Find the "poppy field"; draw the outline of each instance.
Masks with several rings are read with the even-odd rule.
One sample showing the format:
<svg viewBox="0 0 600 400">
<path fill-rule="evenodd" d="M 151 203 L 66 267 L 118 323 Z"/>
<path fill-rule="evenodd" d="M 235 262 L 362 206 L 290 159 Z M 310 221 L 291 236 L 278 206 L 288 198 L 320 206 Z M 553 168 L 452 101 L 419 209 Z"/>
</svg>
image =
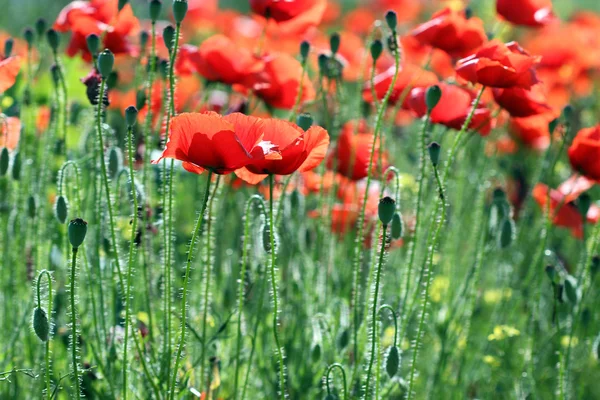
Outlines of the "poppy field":
<svg viewBox="0 0 600 400">
<path fill-rule="evenodd" d="M 205 400 L 304 399 L 346 400 L 493 399 L 600 399 L 600 188 L 600 12 L 594 3 L 539 0 L 384 0 L 354 1 L 320 0 L 85 0 L 50 4 L 43 15 L 19 16 L 0 29 L 0 328 L 0 399 L 201 399 Z"/>
</svg>

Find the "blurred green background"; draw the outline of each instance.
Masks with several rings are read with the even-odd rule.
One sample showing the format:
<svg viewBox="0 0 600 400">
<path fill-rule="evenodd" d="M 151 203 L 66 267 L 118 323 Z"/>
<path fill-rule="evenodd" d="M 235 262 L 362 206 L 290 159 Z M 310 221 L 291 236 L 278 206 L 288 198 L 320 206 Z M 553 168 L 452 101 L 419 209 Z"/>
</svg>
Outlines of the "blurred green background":
<svg viewBox="0 0 600 400">
<path fill-rule="evenodd" d="M 32 25 L 35 20 L 40 17 L 44 17 L 50 21 L 55 19 L 62 7 L 71 2 L 70 0 L 0 0 L 0 29 L 9 32 L 14 35 L 19 35 L 24 27 L 28 25 Z M 574 11 L 584 9 L 594 10 L 600 12 L 600 0 L 560 0 L 553 3 L 560 16 L 564 18 Z M 234 8 L 245 10 L 249 7 L 247 0 L 220 0 L 220 5 L 225 8 Z M 130 0 L 136 11 L 136 15 L 142 16 L 146 15 L 148 0 Z M 474 0 L 470 2 L 474 8 L 484 6 L 490 6 L 493 0 Z M 346 7 L 351 7 L 361 0 L 337 0 Z M 424 0 L 426 2 L 435 1 L 437 0 Z M 164 0 L 165 4 L 169 3 L 169 0 Z M 364 4 L 370 0 L 362 0 Z"/>
</svg>

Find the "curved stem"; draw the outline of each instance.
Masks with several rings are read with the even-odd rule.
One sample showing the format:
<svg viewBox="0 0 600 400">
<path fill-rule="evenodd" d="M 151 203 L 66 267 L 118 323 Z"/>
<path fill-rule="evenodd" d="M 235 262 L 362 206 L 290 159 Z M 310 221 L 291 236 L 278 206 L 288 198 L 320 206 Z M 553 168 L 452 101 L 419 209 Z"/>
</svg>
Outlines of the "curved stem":
<svg viewBox="0 0 600 400">
<path fill-rule="evenodd" d="M 397 348 L 398 328 L 397 315 L 395 311 L 390 305 L 386 304 L 383 304 L 379 309 L 379 313 L 386 309 L 390 311 L 391 312 L 394 324 L 394 339 L 393 346 Z"/>
<path fill-rule="evenodd" d="M 347 400 L 348 399 L 348 395 L 346 378 L 346 374 L 344 369 L 342 365 L 338 363 L 333 363 L 335 364 L 330 365 L 327 370 L 326 373 L 326 385 L 328 394 L 331 394 L 330 383 L 330 376 L 333 370 L 333 369 L 338 368 L 340 371 L 342 375 L 344 394 L 343 400 Z"/>
<path fill-rule="evenodd" d="M 52 315 L 52 277 L 49 271 L 44 269 L 39 273 L 36 286 L 37 288 L 37 300 L 38 308 L 41 308 L 41 280 L 43 275 L 46 275 L 48 280 L 48 295 L 47 314 L 51 327 Z M 45 353 L 44 357 L 45 363 L 45 372 L 44 370 L 46 389 L 46 396 L 47 400 L 51 400 L 52 396 L 51 388 L 50 365 L 50 339 L 49 337 L 45 344 Z"/>
<path fill-rule="evenodd" d="M 209 171 L 207 178 L 205 193 L 203 201 L 188 250 L 187 260 L 182 293 L 181 310 L 181 315 L 180 338 L 176 354 L 169 394 L 170 398 L 174 400 L 175 396 L 178 369 L 185 343 L 186 330 L 187 312 L 186 314 L 189 278 L 193 256 L 194 248 L 203 224 L 204 214 L 207 207 L 210 190 L 210 186 L 213 172 Z"/>
<path fill-rule="evenodd" d="M 78 339 L 77 330 L 77 320 L 75 304 L 75 291 L 76 269 L 76 264 L 78 249 L 73 247 L 72 252 L 72 258 L 70 280 L 70 294 L 71 316 L 71 339 L 72 357 L 73 377 L 75 384 L 76 397 L 81 396 L 80 381 L 77 356 L 77 343 Z"/>
</svg>

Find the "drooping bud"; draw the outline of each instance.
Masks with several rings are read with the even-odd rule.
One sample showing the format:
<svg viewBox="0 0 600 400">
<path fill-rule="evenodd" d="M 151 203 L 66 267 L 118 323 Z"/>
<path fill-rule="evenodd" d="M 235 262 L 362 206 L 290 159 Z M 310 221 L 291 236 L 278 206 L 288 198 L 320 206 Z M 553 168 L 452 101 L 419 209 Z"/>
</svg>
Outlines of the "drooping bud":
<svg viewBox="0 0 600 400">
<path fill-rule="evenodd" d="M 46 313 L 41 307 L 36 307 L 33 314 L 32 323 L 34 331 L 36 335 L 41 341 L 45 342 L 49 340 L 50 324 Z"/>
<path fill-rule="evenodd" d="M 311 115 L 307 113 L 301 113 L 297 118 L 297 125 L 306 132 L 311 127 L 313 123 L 313 119 Z"/>
<path fill-rule="evenodd" d="M 404 228 L 402 219 L 399 213 L 395 213 L 392 220 L 391 227 L 391 235 L 392 239 L 397 240 L 401 238 L 402 238 Z"/>
<path fill-rule="evenodd" d="M 13 38 L 9 38 L 5 40 L 4 53 L 5 53 L 4 56 L 6 58 L 10 57 L 12 54 L 13 49 L 14 45 L 14 40 Z"/>
<path fill-rule="evenodd" d="M 400 354 L 399 350 L 397 346 L 392 346 L 389 350 L 386 359 L 386 370 L 390 378 L 392 378 L 397 374 L 400 364 Z"/>
<path fill-rule="evenodd" d="M 46 34 L 47 40 L 50 47 L 54 53 L 56 53 L 58 49 L 60 41 L 60 39 L 59 35 L 57 31 L 53 29 L 49 29 Z"/>
<path fill-rule="evenodd" d="M 99 36 L 93 33 L 91 34 L 90 34 L 86 37 L 86 41 L 88 49 L 93 56 L 95 57 L 98 53 L 100 44 L 100 40 Z"/>
<path fill-rule="evenodd" d="M 378 211 L 379 218 L 383 225 L 386 226 L 391 222 L 395 213 L 396 206 L 396 202 L 391 197 L 387 196 L 379 200 Z"/>
<path fill-rule="evenodd" d="M 434 167 L 437 167 L 439 163 L 440 154 L 441 152 L 441 148 L 440 144 L 436 142 L 429 143 L 428 150 L 431 162 Z"/>
<path fill-rule="evenodd" d="M 592 262 L 590 268 L 590 272 L 592 277 L 593 277 L 597 274 L 600 269 L 600 258 L 599 256 L 595 256 L 592 258 Z"/>
<path fill-rule="evenodd" d="M 175 0 L 173 3 L 173 15 L 176 23 L 179 24 L 183 21 L 186 15 L 188 9 L 188 5 L 187 1 L 179 0 Z"/>
<path fill-rule="evenodd" d="M 307 41 L 305 40 L 301 42 L 300 47 L 300 53 L 302 60 L 303 64 L 305 62 L 308 57 L 310 50 L 310 43 Z"/>
<path fill-rule="evenodd" d="M 120 171 L 122 167 L 123 163 L 123 157 L 121 149 L 117 147 L 111 147 L 108 152 L 108 171 L 110 179 L 115 179 L 117 175 Z"/>
<path fill-rule="evenodd" d="M 138 110 L 143 108 L 145 106 L 147 98 L 146 93 L 144 90 L 138 90 L 136 94 L 136 107 Z"/>
<path fill-rule="evenodd" d="M 103 78 L 106 79 L 109 77 L 113 69 L 114 63 L 114 55 L 109 49 L 105 49 L 99 54 L 98 59 L 98 69 Z"/>
<path fill-rule="evenodd" d="M 430 112 L 436 107 L 440 100 L 442 96 L 442 92 L 441 88 L 437 85 L 436 85 L 429 87 L 426 92 L 425 101 L 428 111 Z"/>
<path fill-rule="evenodd" d="M 129 106 L 125 111 L 125 118 L 127 126 L 131 128 L 132 127 L 136 124 L 138 112 L 137 108 L 134 106 Z"/>
<path fill-rule="evenodd" d="M 172 52 L 173 48 L 174 41 L 175 35 L 175 29 L 173 26 L 169 25 L 164 28 L 163 33 L 163 37 L 165 45 L 170 53 Z"/>
<path fill-rule="evenodd" d="M 56 200 L 54 209 L 55 215 L 56 218 L 59 223 L 62 224 L 66 223 L 68 216 L 68 208 L 69 208 L 67 199 L 62 195 L 59 195 Z"/>
<path fill-rule="evenodd" d="M 339 50 L 341 42 L 341 38 L 339 34 L 340 33 L 334 32 L 330 37 L 330 46 L 331 52 L 334 56 Z"/>
<path fill-rule="evenodd" d="M 72 248 L 77 249 L 82 244 L 86 236 L 87 232 L 87 222 L 80 218 L 77 218 L 70 221 L 68 228 L 68 235 Z"/>
<path fill-rule="evenodd" d="M 565 278 L 564 285 L 565 292 L 567 299 L 571 304 L 576 305 L 579 300 L 579 291 L 577 281 L 573 276 L 570 275 Z"/>
<path fill-rule="evenodd" d="M 13 180 L 18 181 L 20 180 L 21 176 L 21 166 L 22 168 L 21 154 L 20 152 L 16 152 L 13 158 L 12 172 L 12 176 Z"/>
<path fill-rule="evenodd" d="M 499 244 L 502 249 L 509 247 L 512 243 L 514 239 L 515 231 L 515 226 L 513 221 L 509 218 L 505 218 L 502 224 L 500 233 L 499 238 Z"/>
<path fill-rule="evenodd" d="M 373 62 L 376 62 L 379 58 L 383 52 L 383 43 L 378 38 L 371 43 L 370 50 L 371 56 L 373 60 Z"/>
<path fill-rule="evenodd" d="M 157 21 L 160 15 L 162 7 L 162 1 L 158 0 L 152 0 L 150 3 L 149 8 L 149 12 L 151 21 L 154 23 Z"/>
<path fill-rule="evenodd" d="M 396 31 L 398 21 L 397 20 L 397 15 L 395 11 L 391 10 L 390 10 L 386 13 L 385 18 L 386 22 L 389 28 L 394 32 Z"/>
<path fill-rule="evenodd" d="M 0 176 L 4 176 L 7 172 L 9 167 L 10 158 L 8 150 L 5 146 L 4 146 L 0 152 Z"/>
</svg>

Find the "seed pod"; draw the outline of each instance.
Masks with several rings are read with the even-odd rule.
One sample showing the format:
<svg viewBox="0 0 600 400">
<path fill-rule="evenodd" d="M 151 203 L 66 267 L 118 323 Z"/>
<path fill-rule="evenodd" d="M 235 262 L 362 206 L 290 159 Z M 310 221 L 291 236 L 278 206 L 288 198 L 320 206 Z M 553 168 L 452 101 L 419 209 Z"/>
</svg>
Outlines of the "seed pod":
<svg viewBox="0 0 600 400">
<path fill-rule="evenodd" d="M 149 10 L 150 18 L 152 22 L 156 22 L 158 19 L 160 15 L 162 7 L 162 2 L 159 0 L 152 0 L 149 6 Z"/>
<path fill-rule="evenodd" d="M 36 217 L 37 203 L 36 199 L 33 195 L 29 195 L 27 203 L 28 207 L 27 209 L 28 213 L 28 217 L 32 219 Z"/>
<path fill-rule="evenodd" d="M 514 239 L 515 230 L 515 226 L 513 221 L 509 218 L 505 218 L 502 224 L 499 239 L 500 248 L 504 249 L 511 245 Z"/>
<path fill-rule="evenodd" d="M 434 167 L 437 167 L 439 163 L 440 154 L 441 150 L 441 146 L 437 142 L 433 142 L 429 144 L 428 149 L 431 162 Z"/>
<path fill-rule="evenodd" d="M 60 42 L 60 37 L 57 31 L 53 29 L 49 29 L 46 34 L 47 40 L 49 45 L 53 52 L 57 52 Z"/>
<path fill-rule="evenodd" d="M 163 33 L 163 37 L 165 45 L 170 53 L 171 53 L 173 48 L 175 36 L 175 29 L 173 26 L 169 25 L 164 28 Z"/>
<path fill-rule="evenodd" d="M 93 56 L 96 56 L 99 50 L 100 42 L 99 36 L 94 33 L 90 34 L 86 37 L 86 41 L 88 49 Z"/>
<path fill-rule="evenodd" d="M 378 211 L 379 218 L 383 225 L 386 226 L 391 222 L 395 213 L 396 203 L 391 197 L 387 196 L 379 200 Z"/>
<path fill-rule="evenodd" d="M 577 280 L 572 276 L 570 275 L 565 278 L 564 285 L 565 292 L 567 299 L 571 304 L 576 305 L 579 299 L 579 292 L 577 284 Z"/>
<path fill-rule="evenodd" d="M 54 210 L 55 212 L 55 216 L 59 223 L 62 224 L 66 223 L 66 222 L 68 215 L 68 202 L 65 196 L 61 195 L 57 197 L 55 204 Z"/>
<path fill-rule="evenodd" d="M 98 70 L 104 79 L 107 79 L 110 75 L 113 69 L 114 63 L 114 55 L 109 49 L 105 49 L 99 54 L 98 59 Z"/>
<path fill-rule="evenodd" d="M 22 165 L 21 156 L 20 152 L 16 152 L 13 159 L 12 172 L 12 176 L 13 180 L 18 181 L 19 181 L 21 177 L 21 173 Z"/>
<path fill-rule="evenodd" d="M 441 88 L 437 85 L 433 85 L 427 89 L 426 94 L 425 100 L 428 111 L 430 112 L 436 107 L 440 100 L 442 96 L 442 92 Z"/>
<path fill-rule="evenodd" d="M 394 377 L 397 373 L 399 368 L 400 362 L 400 353 L 398 347 L 392 346 L 389 350 L 387 355 L 386 362 L 386 370 L 390 378 Z"/>
<path fill-rule="evenodd" d="M 395 11 L 391 10 L 387 12 L 385 16 L 386 22 L 389 28 L 394 32 L 396 31 L 397 25 L 397 15 Z"/>
<path fill-rule="evenodd" d="M 303 63 L 305 62 L 308 57 L 310 50 L 310 43 L 307 41 L 305 40 L 301 42 L 300 47 L 300 53 Z"/>
<path fill-rule="evenodd" d="M 40 340 L 44 342 L 48 341 L 49 337 L 50 328 L 50 324 L 46 312 L 41 308 L 37 307 L 34 311 L 32 321 L 33 328 L 35 333 Z"/>
<path fill-rule="evenodd" d="M 313 119 L 311 115 L 307 113 L 302 113 L 297 117 L 297 121 L 296 121 L 298 126 L 305 131 L 309 129 L 312 125 L 313 123 Z"/>
<path fill-rule="evenodd" d="M 9 37 L 9 38 L 5 40 L 4 55 L 5 58 L 11 57 L 13 49 L 14 45 L 14 39 Z"/>
<path fill-rule="evenodd" d="M 377 39 L 372 42 L 370 47 L 370 51 L 373 61 L 374 62 L 378 60 L 381 55 L 383 51 L 383 43 L 378 39 Z"/>
<path fill-rule="evenodd" d="M 68 234 L 69 240 L 73 248 L 76 249 L 82 244 L 86 236 L 87 232 L 87 222 L 80 218 L 77 218 L 70 221 L 68 228 Z"/>
<path fill-rule="evenodd" d="M 115 179 L 115 178 L 121 169 L 123 164 L 123 157 L 121 149 L 117 147 L 110 147 L 108 155 L 108 172 L 111 179 Z"/>
<path fill-rule="evenodd" d="M 187 1 L 179 0 L 175 0 L 173 3 L 173 15 L 176 23 L 179 24 L 183 21 L 185 17 L 188 10 L 188 5 Z"/>
<path fill-rule="evenodd" d="M 0 152 L 0 176 L 5 176 L 8 170 L 10 158 L 8 150 L 8 149 L 4 146 Z"/>
<path fill-rule="evenodd" d="M 395 213 L 392 220 L 391 225 L 391 237 L 395 240 L 402 238 L 403 234 L 403 228 L 404 230 L 402 218 L 399 213 Z"/>
<path fill-rule="evenodd" d="M 334 32 L 330 37 L 330 45 L 331 53 L 335 55 L 339 50 L 341 42 L 341 38 L 339 34 L 340 33 Z"/>
<path fill-rule="evenodd" d="M 38 37 L 40 38 L 46 33 L 47 27 L 47 21 L 43 18 L 38 18 L 35 23 L 35 27 Z"/>
<path fill-rule="evenodd" d="M 133 106 L 129 106 L 125 111 L 125 115 L 126 123 L 128 127 L 132 127 L 136 124 L 138 112 L 137 108 Z"/>
</svg>

